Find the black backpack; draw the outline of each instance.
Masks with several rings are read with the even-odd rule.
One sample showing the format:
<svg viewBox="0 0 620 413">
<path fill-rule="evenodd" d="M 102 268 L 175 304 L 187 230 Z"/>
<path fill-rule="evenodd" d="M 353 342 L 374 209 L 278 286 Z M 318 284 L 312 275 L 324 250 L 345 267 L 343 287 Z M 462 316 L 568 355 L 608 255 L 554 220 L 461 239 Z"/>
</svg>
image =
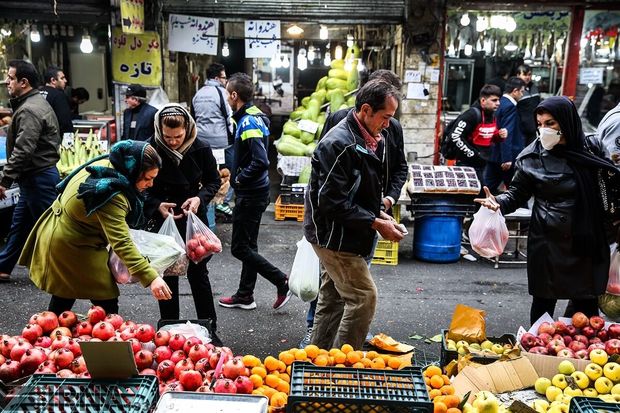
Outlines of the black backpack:
<svg viewBox="0 0 620 413">
<path fill-rule="evenodd" d="M 454 142 L 451 138 L 450 135 L 454 129 L 457 121 L 460 118 L 458 117 L 452 120 L 446 127 L 440 141 L 440 152 L 443 158 L 447 160 L 453 160 L 458 158 L 459 150 Z M 473 106 L 473 108 L 476 112 L 478 119 L 477 123 L 480 123 L 482 121 L 482 117 L 480 108 Z"/>
</svg>

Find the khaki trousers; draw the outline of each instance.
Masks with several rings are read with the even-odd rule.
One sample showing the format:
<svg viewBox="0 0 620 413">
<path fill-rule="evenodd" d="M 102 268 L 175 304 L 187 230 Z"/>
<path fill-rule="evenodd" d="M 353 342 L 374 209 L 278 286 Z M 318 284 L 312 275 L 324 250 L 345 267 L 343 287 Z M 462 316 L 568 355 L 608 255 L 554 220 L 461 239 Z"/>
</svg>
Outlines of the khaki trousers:
<svg viewBox="0 0 620 413">
<path fill-rule="evenodd" d="M 377 289 L 370 273 L 366 262 L 361 256 L 351 253 L 334 251 L 312 244 L 324 268 L 321 277 L 321 284 L 315 316 L 312 338 L 312 343 L 323 349 L 339 348 L 344 344 L 351 344 L 355 350 L 361 349 L 369 330 L 375 313 L 377 298 Z"/>
</svg>

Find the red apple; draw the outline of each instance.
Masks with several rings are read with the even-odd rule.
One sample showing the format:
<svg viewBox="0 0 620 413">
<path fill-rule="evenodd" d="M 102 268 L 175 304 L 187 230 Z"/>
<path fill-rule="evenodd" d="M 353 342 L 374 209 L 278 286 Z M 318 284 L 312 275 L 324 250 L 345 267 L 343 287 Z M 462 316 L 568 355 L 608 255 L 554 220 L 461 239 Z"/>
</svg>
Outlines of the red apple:
<svg viewBox="0 0 620 413">
<path fill-rule="evenodd" d="M 583 328 L 588 325 L 589 325 L 589 320 L 587 316 L 583 313 L 581 312 L 576 312 L 572 317 L 572 325 L 576 327 L 577 328 Z"/>
<path fill-rule="evenodd" d="M 564 337 L 563 335 L 563 340 L 566 346 L 569 346 L 573 339 L 571 336 L 567 335 L 565 335 Z"/>
<path fill-rule="evenodd" d="M 589 355 L 589 353 L 593 350 L 596 349 L 600 349 L 605 350 L 605 344 L 602 343 L 602 342 L 599 342 L 591 344 L 590 345 L 587 350 Z"/>
<path fill-rule="evenodd" d="M 571 358 L 575 358 L 575 354 L 571 349 L 565 348 L 561 350 L 556 354 L 558 357 Z"/>
<path fill-rule="evenodd" d="M 548 351 L 549 354 L 557 354 L 558 352 L 566 347 L 563 340 L 555 339 L 549 342 L 546 347 Z"/>
<path fill-rule="evenodd" d="M 578 335 L 573 336 L 573 341 L 580 341 L 587 345 L 589 344 L 589 342 L 588 338 L 584 335 L 576 334 Z"/>
<path fill-rule="evenodd" d="M 589 339 L 589 344 L 600 343 L 604 342 L 602 341 L 604 340 L 600 340 L 602 339 L 598 337 L 594 337 Z"/>
<path fill-rule="evenodd" d="M 586 349 L 582 349 L 575 352 L 575 358 L 582 359 L 589 359 L 589 353 Z"/>
<path fill-rule="evenodd" d="M 589 325 L 582 328 L 582 334 L 587 337 L 590 338 L 595 337 L 597 333 L 597 331 Z"/>
<path fill-rule="evenodd" d="M 555 333 L 555 328 L 553 324 L 554 323 L 544 322 L 539 325 L 538 330 L 539 337 L 541 333 L 546 333 L 550 335 L 556 334 Z"/>
<path fill-rule="evenodd" d="M 521 338 L 520 343 L 523 348 L 527 350 L 535 346 L 537 337 L 529 332 L 524 334 Z"/>
<path fill-rule="evenodd" d="M 605 342 L 609 338 L 608 331 L 604 329 L 597 331 L 597 338 L 601 339 L 601 341 Z"/>
<path fill-rule="evenodd" d="M 591 316 L 589 322 L 590 326 L 596 330 L 600 330 L 605 327 L 605 322 L 603 318 L 599 316 Z"/>
<path fill-rule="evenodd" d="M 553 324 L 555 328 L 555 331 L 560 334 L 563 335 L 567 334 L 567 326 L 564 322 L 560 321 L 555 321 Z"/>
<path fill-rule="evenodd" d="M 608 329 L 608 334 L 609 338 L 619 338 L 620 336 L 620 324 L 611 324 Z"/>
<path fill-rule="evenodd" d="M 619 354 L 620 352 L 620 340 L 618 339 L 609 339 L 605 344 L 605 351 L 606 351 L 608 355 Z"/>
<path fill-rule="evenodd" d="M 538 338 L 542 341 L 543 345 L 547 345 L 552 338 L 550 334 L 546 333 L 540 333 L 538 336 Z"/>
<path fill-rule="evenodd" d="M 540 354 L 546 355 L 549 354 L 547 348 L 541 346 L 537 346 L 532 348 L 529 350 L 529 353 Z"/>
<path fill-rule="evenodd" d="M 587 347 L 587 345 L 579 341 L 572 341 L 568 347 L 570 349 L 574 352 L 576 352 L 580 350 L 585 350 Z"/>
<path fill-rule="evenodd" d="M 566 327 L 567 333 L 568 335 L 573 336 L 577 334 L 577 330 L 575 326 L 571 325 L 567 325 Z"/>
</svg>

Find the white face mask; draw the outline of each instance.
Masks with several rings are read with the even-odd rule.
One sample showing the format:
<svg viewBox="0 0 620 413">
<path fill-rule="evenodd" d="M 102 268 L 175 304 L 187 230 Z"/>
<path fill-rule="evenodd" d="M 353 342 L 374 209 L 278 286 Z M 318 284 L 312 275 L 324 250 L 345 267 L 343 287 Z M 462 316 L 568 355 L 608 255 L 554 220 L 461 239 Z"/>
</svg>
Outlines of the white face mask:
<svg viewBox="0 0 620 413">
<path fill-rule="evenodd" d="M 541 143 L 544 149 L 549 150 L 553 149 L 559 142 L 561 138 L 561 132 L 551 128 L 538 128 L 537 133 Z"/>
</svg>

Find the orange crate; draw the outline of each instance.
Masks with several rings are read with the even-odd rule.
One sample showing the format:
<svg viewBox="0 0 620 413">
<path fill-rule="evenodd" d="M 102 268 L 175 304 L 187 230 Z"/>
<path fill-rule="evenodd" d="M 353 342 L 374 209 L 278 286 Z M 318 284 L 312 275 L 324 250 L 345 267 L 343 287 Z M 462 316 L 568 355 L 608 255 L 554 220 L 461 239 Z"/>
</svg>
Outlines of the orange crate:
<svg viewBox="0 0 620 413">
<path fill-rule="evenodd" d="M 299 222 L 303 222 L 304 216 L 304 204 L 282 204 L 280 195 L 275 202 L 275 220 L 281 221 L 287 218 L 291 218 L 295 219 Z"/>
</svg>

